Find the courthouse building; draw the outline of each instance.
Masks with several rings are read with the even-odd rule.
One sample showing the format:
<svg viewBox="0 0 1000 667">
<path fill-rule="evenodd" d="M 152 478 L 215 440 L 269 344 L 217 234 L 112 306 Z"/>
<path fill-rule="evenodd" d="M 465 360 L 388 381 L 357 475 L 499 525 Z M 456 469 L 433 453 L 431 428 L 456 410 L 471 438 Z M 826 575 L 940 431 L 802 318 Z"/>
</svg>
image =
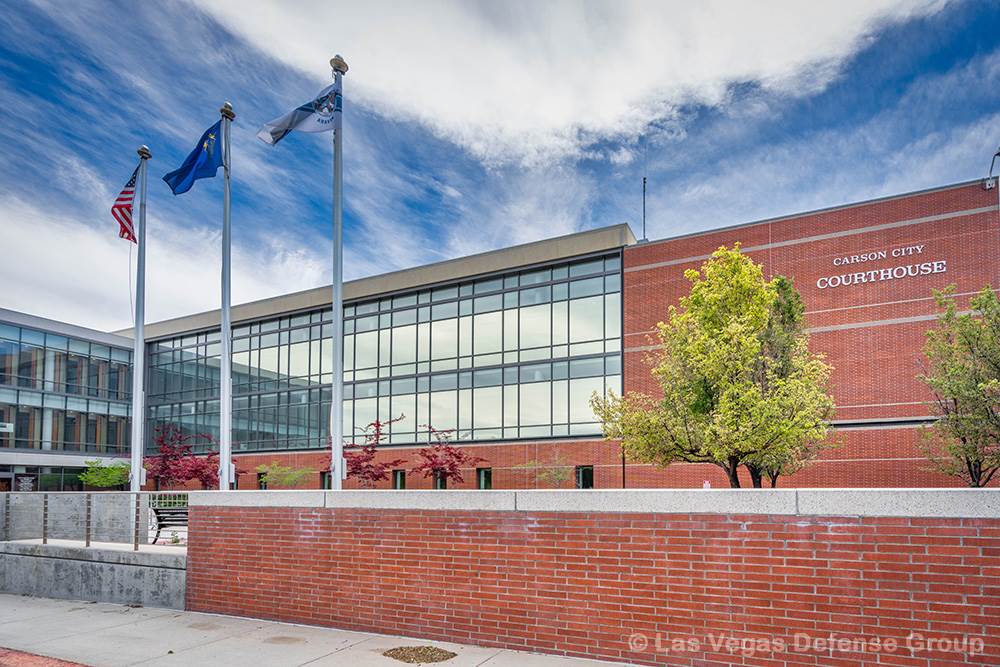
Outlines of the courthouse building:
<svg viewBox="0 0 1000 667">
<path fill-rule="evenodd" d="M 459 445 L 482 459 L 456 488 L 565 487 L 639 487 L 728 486 L 722 470 L 708 464 L 676 464 L 665 469 L 623 461 L 619 446 L 603 441 L 588 402 L 593 391 L 656 391 L 646 361 L 654 326 L 689 288 L 682 272 L 699 267 L 718 246 L 738 243 L 768 274 L 792 277 L 806 305 L 812 350 L 827 354 L 836 406 L 832 447 L 816 462 L 782 482 L 786 486 L 932 486 L 958 483 L 929 470 L 918 446 L 920 428 L 933 420 L 928 391 L 919 379 L 925 333 L 938 312 L 931 291 L 954 283 L 963 300 L 986 284 L 1000 285 L 998 190 L 975 181 L 656 241 L 641 242 L 622 224 L 345 283 L 345 433 L 355 433 L 371 421 L 394 419 L 381 456 L 404 460 L 385 487 L 428 488 L 432 481 L 410 473 L 418 449 L 428 441 L 428 427 L 453 430 Z M 315 471 L 303 486 L 325 485 L 329 459 L 327 432 L 331 376 L 330 291 L 328 286 L 233 307 L 234 445 L 241 489 L 257 487 L 256 466 L 274 461 Z M 219 312 L 212 311 L 147 325 L 147 450 L 156 427 L 172 422 L 189 433 L 219 434 Z"/>
</svg>

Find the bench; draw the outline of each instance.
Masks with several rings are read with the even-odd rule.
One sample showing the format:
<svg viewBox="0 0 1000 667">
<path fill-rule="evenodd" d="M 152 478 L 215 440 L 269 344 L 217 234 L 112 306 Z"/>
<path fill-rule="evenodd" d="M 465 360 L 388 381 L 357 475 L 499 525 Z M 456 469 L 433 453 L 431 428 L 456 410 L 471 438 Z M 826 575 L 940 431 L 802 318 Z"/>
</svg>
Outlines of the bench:
<svg viewBox="0 0 1000 667">
<path fill-rule="evenodd" d="M 169 527 L 188 527 L 188 522 L 189 512 L 188 507 L 151 507 L 156 524 L 156 534 L 152 543 L 155 544 L 159 538 L 162 529 Z"/>
</svg>

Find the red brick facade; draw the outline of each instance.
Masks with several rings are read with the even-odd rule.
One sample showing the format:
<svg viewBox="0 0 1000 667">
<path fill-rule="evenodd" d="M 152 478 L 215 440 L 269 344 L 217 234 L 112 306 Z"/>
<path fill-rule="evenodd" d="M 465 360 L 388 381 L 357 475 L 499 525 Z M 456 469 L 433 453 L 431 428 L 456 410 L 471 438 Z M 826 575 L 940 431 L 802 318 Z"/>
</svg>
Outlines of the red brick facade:
<svg viewBox="0 0 1000 667">
<path fill-rule="evenodd" d="M 686 293 L 689 285 L 682 272 L 699 266 L 713 249 L 738 242 L 769 276 L 781 274 L 792 278 L 806 305 L 812 350 L 824 353 L 834 369 L 831 379 L 839 428 L 834 435 L 838 447 L 825 453 L 822 460 L 783 482 L 790 486 L 873 486 L 880 487 L 956 485 L 959 481 L 930 472 L 918 448 L 919 427 L 891 422 L 929 416 L 929 392 L 918 379 L 926 330 L 933 325 L 937 310 L 931 291 L 955 283 L 958 293 L 966 296 L 988 284 L 1000 286 L 1000 217 L 997 210 L 997 189 L 987 190 L 980 182 L 671 240 L 638 245 L 625 249 L 625 388 L 650 392 L 655 391 L 644 360 L 650 333 L 670 305 Z M 829 277 L 864 271 L 866 283 L 828 287 Z M 913 265 L 916 276 L 882 279 L 884 269 Z M 874 254 L 884 251 L 886 256 L 844 265 L 843 260 Z M 686 485 L 699 480 L 685 473 Z"/>
<path fill-rule="evenodd" d="M 678 665 L 1000 665 L 1000 520 L 776 516 L 770 515 L 655 514 L 230 507 L 191 507 L 186 606 L 194 610 L 630 662 Z M 831 636 L 848 644 L 833 652 L 825 642 Z M 924 650 L 933 641 L 940 650 Z"/>
<path fill-rule="evenodd" d="M 837 429 L 833 436 L 838 446 L 803 471 L 780 481 L 782 486 L 819 487 L 913 487 L 961 485 L 960 481 L 927 470 L 928 465 L 918 448 L 920 419 L 930 416 L 927 389 L 919 380 L 925 331 L 934 324 L 937 308 L 930 291 L 954 283 L 964 299 L 987 284 L 1000 285 L 1000 224 L 997 189 L 986 190 L 978 182 L 668 240 L 633 245 L 624 249 L 624 386 L 627 391 L 656 392 L 645 360 L 652 330 L 689 286 L 682 272 L 697 267 L 718 247 L 739 242 L 753 259 L 762 264 L 767 275 L 781 274 L 791 277 L 806 303 L 812 350 L 824 353 L 832 367 Z M 594 465 L 597 488 L 701 487 L 707 479 L 715 487 L 729 485 L 721 470 L 711 465 L 679 464 L 663 469 L 629 463 L 623 479 L 620 452 L 616 445 L 595 440 L 470 445 L 492 470 L 494 488 L 530 488 L 551 485 L 538 481 L 531 464 L 549 465 L 564 470 L 562 486 L 572 486 L 574 465 Z M 274 460 L 317 470 L 302 486 L 316 488 L 320 482 L 319 471 L 328 467 L 326 452 L 239 455 L 237 460 L 246 473 L 240 476 L 240 488 L 256 488 L 255 466 Z M 866 273 L 863 284 L 819 288 L 817 281 L 858 272 Z M 405 468 L 413 468 L 416 448 L 391 448 L 382 456 L 408 459 Z M 407 488 L 429 488 L 430 480 L 408 475 Z M 454 488 L 475 488 L 475 470 L 469 470 L 464 483 Z M 893 277 L 892 270 L 908 266 L 915 276 Z M 877 259 L 843 264 L 855 255 L 861 260 L 874 253 Z"/>
</svg>

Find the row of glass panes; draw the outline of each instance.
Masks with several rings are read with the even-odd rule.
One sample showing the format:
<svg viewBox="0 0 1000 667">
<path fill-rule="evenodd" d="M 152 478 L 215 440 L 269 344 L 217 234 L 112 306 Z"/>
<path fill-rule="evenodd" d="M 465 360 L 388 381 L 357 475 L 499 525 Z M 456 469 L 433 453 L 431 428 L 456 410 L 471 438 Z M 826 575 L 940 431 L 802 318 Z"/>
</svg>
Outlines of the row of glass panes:
<svg viewBox="0 0 1000 667">
<path fill-rule="evenodd" d="M 621 331 L 620 296 L 616 293 L 583 298 L 562 303 L 546 304 L 396 327 L 344 336 L 345 370 L 351 370 L 497 353 L 536 348 L 618 339 Z"/>
<path fill-rule="evenodd" d="M 618 280 L 621 264 L 619 256 L 580 261 L 572 264 L 521 272 L 462 284 L 345 306 L 343 315 L 349 319 L 369 314 L 474 296 L 499 291 L 559 282 L 574 278 L 604 273 L 613 274 L 603 278 L 584 282 L 576 281 L 575 287 L 567 283 L 549 285 L 548 290 L 515 292 L 521 306 L 550 299 L 557 300 L 594 293 L 600 281 L 604 281 L 602 291 L 620 291 Z M 235 340 L 269 332 L 284 334 L 280 343 L 288 342 L 289 331 L 330 322 L 332 316 L 328 308 L 292 316 L 284 317 L 233 327 L 234 349 L 239 349 Z M 152 345 L 151 356 L 164 351 L 220 342 L 219 331 L 209 331 L 158 341 Z M 329 338 L 331 334 L 328 323 L 320 335 L 314 326 L 310 339 Z M 459 309 L 477 313 L 475 301 L 469 300 L 468 305 L 458 305 Z M 445 316 L 442 310 L 429 310 L 427 317 L 434 319 Z M 481 302 L 479 308 L 495 307 L 495 301 Z M 513 307 L 512 297 L 504 297 L 509 300 L 503 307 Z M 264 345 L 252 344 L 257 347 L 274 344 L 268 339 Z M 424 321 L 417 310 L 417 321 Z M 202 354 L 197 356 L 214 356 Z"/>
<path fill-rule="evenodd" d="M 288 329 L 308 328 L 309 324 L 329 323 L 332 318 L 330 308 L 293 316 L 277 318 L 245 325 L 241 325 L 233 327 L 233 334 L 234 340 L 269 332 L 277 332 L 282 331 L 287 337 Z M 150 356 L 175 350 L 207 345 L 220 342 L 220 332 L 217 330 L 160 340 L 150 344 Z M 331 335 L 328 329 L 327 338 Z M 206 356 L 202 353 L 195 356 Z"/>
<path fill-rule="evenodd" d="M 345 382 L 491 366 L 597 354 L 620 352 L 620 338 L 519 350 L 439 359 L 414 363 L 364 368 L 354 372 L 349 369 L 355 363 L 354 359 L 346 360 Z M 332 364 L 327 354 L 319 354 L 319 341 L 313 341 L 311 360 L 309 349 L 304 345 L 270 348 L 233 354 L 233 386 L 243 386 L 260 384 L 289 385 L 330 384 Z M 164 396 L 179 392 L 218 388 L 220 372 L 218 358 L 206 358 L 150 368 L 150 384 L 149 391 L 152 396 Z M 373 363 L 363 348 L 360 358 L 362 363 Z M 345 354 L 352 352 L 353 340 L 346 347 Z"/>
<path fill-rule="evenodd" d="M 371 382 L 361 382 L 345 385 L 345 398 L 365 398 L 422 392 L 484 387 L 564 379 L 601 376 L 605 375 L 614 376 L 621 374 L 621 356 L 611 355 L 542 363 L 481 369 L 456 373 L 439 373 L 428 376 L 421 376 Z"/>
<path fill-rule="evenodd" d="M 456 373 L 445 373 L 371 382 L 345 383 L 344 394 L 346 399 L 393 395 L 495 386 L 543 381 L 603 376 L 616 376 L 621 374 L 621 355 L 608 355 L 542 363 L 480 369 Z M 298 388 L 287 394 L 269 393 L 257 397 L 237 396 L 234 400 L 234 409 L 250 405 L 268 406 L 264 396 L 276 397 L 282 395 L 293 397 L 292 404 L 320 400 L 319 390 L 329 400 L 329 383 L 321 389 L 315 387 L 309 395 L 306 388 Z M 183 406 L 193 414 L 197 406 L 218 406 L 218 401 L 204 401 L 153 405 L 148 409 L 151 417 L 170 417 L 172 405 Z"/>
<path fill-rule="evenodd" d="M 565 304 L 544 305 L 401 327 L 375 332 L 345 336 L 345 382 L 539 360 L 620 351 L 620 310 L 618 294 L 582 298 Z M 330 342 L 304 339 L 289 345 L 234 352 L 234 385 L 252 387 L 259 382 L 266 388 L 276 388 L 296 378 L 313 378 L 312 382 L 327 383 L 332 366 Z M 183 361 L 151 367 L 149 392 L 151 397 L 167 397 L 192 392 L 202 395 L 215 390 L 219 374 L 217 357 L 192 357 Z M 511 351 L 521 344 L 574 341 L 583 339 L 588 341 Z M 183 351 L 175 350 L 167 354 L 178 355 Z M 397 360 L 410 363 L 390 364 Z"/>
<path fill-rule="evenodd" d="M 618 274 L 621 267 L 620 256 L 602 257 L 549 268 L 531 270 L 486 278 L 476 281 L 419 292 L 401 295 L 349 306 L 345 307 L 345 317 L 355 317 L 425 304 L 448 301 L 464 297 L 472 297 L 507 290 L 517 290 L 521 287 L 533 286 L 608 272 Z"/>
<path fill-rule="evenodd" d="M 234 354 L 233 375 L 234 394 L 241 394 L 331 384 L 330 363 L 309 363 L 309 350 L 297 344 L 285 349 L 290 360 L 297 360 L 294 368 L 290 368 L 285 356 L 279 357 L 277 348 L 255 352 Z M 620 352 L 620 339 L 497 354 L 392 366 L 345 373 L 346 391 L 350 394 L 352 382 L 393 377 L 424 375 L 452 370 L 476 368 L 476 374 L 485 373 L 484 367 L 539 361 L 555 358 Z M 187 400 L 217 396 L 219 379 L 218 360 L 211 364 L 186 362 L 173 368 L 159 367 L 150 370 L 149 397 L 151 401 Z M 310 343 L 313 361 L 320 356 L 318 340 Z M 283 366 L 288 375 L 279 373 Z"/>
<path fill-rule="evenodd" d="M 126 348 L 120 348 L 55 334 L 12 325 L 0 322 L 0 338 L 15 342 L 62 351 L 66 351 L 99 359 L 127 362 L 131 362 L 131 351 Z"/>
<path fill-rule="evenodd" d="M 74 352 L 0 339 L 0 385 L 9 385 L 32 389 L 113 399 L 127 399 L 129 394 L 130 369 L 128 361 L 92 357 Z"/>
<path fill-rule="evenodd" d="M 128 402 L 88 399 L 31 391 L 9 389 L 0 387 L 0 404 L 17 405 L 101 414 L 124 416 L 129 416 L 130 406 Z"/>
<path fill-rule="evenodd" d="M 389 426 L 386 431 L 393 435 L 391 442 L 404 442 L 414 434 L 424 432 L 427 424 L 441 430 L 454 430 L 460 435 L 477 439 L 536 437 L 600 433 L 600 426 L 590 406 L 592 394 L 602 395 L 609 391 L 620 393 L 620 376 L 592 377 L 492 386 L 345 400 L 345 432 L 359 432 L 376 419 L 404 416 L 403 420 Z"/>
<path fill-rule="evenodd" d="M 620 291 L 620 275 L 615 274 L 606 276 L 538 287 L 512 292 L 399 310 L 378 315 L 363 316 L 345 320 L 344 330 L 347 334 L 401 326 L 422 322 L 429 322 L 457 317 L 557 302 Z"/>
<path fill-rule="evenodd" d="M 561 307 L 545 308 L 543 304 L 567 298 L 548 299 L 550 287 L 542 287 L 546 292 L 528 302 L 509 299 L 502 303 L 497 296 L 488 298 L 496 300 L 480 304 L 471 300 L 437 305 L 425 308 L 404 310 L 385 315 L 359 318 L 345 322 L 345 334 L 361 333 L 421 323 L 482 315 L 520 308 L 520 312 L 529 313 L 536 319 L 545 311 L 553 314 L 545 318 L 555 320 L 568 309 Z M 233 352 L 239 352 L 331 338 L 332 326 L 324 325 L 307 327 L 234 339 Z M 183 349 L 158 349 L 148 355 L 151 367 L 218 357 L 220 352 L 220 343 L 210 343 Z M 582 290 L 577 294 L 569 293 L 570 300 L 604 293 L 602 282 L 615 281 L 608 293 L 617 292 L 620 288 L 617 275 L 590 280 L 600 281 L 591 289 Z M 617 330 L 620 317 L 620 299 L 613 298 L 606 299 L 608 308 L 604 316 L 609 322 L 609 326 Z M 595 299 L 591 301 L 570 302 L 567 325 L 572 328 L 573 310 L 597 303 Z M 494 327 L 499 323 L 485 323 L 494 318 L 474 317 L 475 321 L 483 320 L 483 326 Z M 552 328 L 557 339 L 560 328 L 553 321 Z M 530 306 L 543 306 L 531 310 Z M 534 326 L 539 326 L 542 322 L 535 322 Z"/>
<path fill-rule="evenodd" d="M 129 439 L 129 422 L 127 405 L 113 402 L 79 399 L 31 392 L 0 389 L 0 422 L 12 424 L 14 429 L 0 431 L 0 447 L 10 448 L 51 449 L 64 451 L 121 453 L 127 450 Z"/>
<path fill-rule="evenodd" d="M 620 290 L 620 258 L 615 257 L 605 260 L 591 260 L 566 267 L 526 272 L 519 277 L 515 275 L 425 292 L 427 299 L 421 300 L 414 294 L 387 299 L 356 307 L 361 313 L 414 305 L 418 302 L 456 298 L 463 293 L 474 294 L 542 282 L 556 278 L 611 270 L 617 273 L 565 283 L 530 288 L 489 297 L 437 304 L 423 308 L 405 310 L 376 317 L 363 317 L 345 322 L 345 333 L 349 334 L 391 327 L 484 313 L 594 295 Z M 330 319 L 325 310 L 234 328 L 234 353 L 332 337 L 332 326 L 319 324 Z M 155 366 L 219 357 L 219 332 L 207 332 L 157 342 L 149 355 L 150 365 Z M 345 314 L 354 315 L 356 306 L 347 306 Z M 617 323 L 621 316 L 617 314 L 612 318 Z"/>
<path fill-rule="evenodd" d="M 376 419 L 386 420 L 403 415 L 404 419 L 385 428 L 393 444 L 426 441 L 426 423 L 440 429 L 456 429 L 456 437 L 475 440 L 599 434 L 600 428 L 588 403 L 593 393 L 620 392 L 620 375 L 590 375 L 606 369 L 609 374 L 620 367 L 620 359 L 595 357 L 569 371 L 583 378 L 551 379 L 554 368 L 505 369 L 499 375 L 464 378 L 443 376 L 433 384 L 420 382 L 429 378 L 417 378 L 409 394 L 390 392 L 410 389 L 410 385 L 388 384 L 389 394 L 344 399 L 344 432 L 360 444 L 365 426 Z M 330 408 L 329 389 L 313 389 L 234 397 L 234 440 L 241 450 L 284 448 L 293 440 L 296 447 L 324 447 Z M 149 439 L 158 424 L 174 423 L 191 435 L 208 434 L 218 438 L 219 401 L 201 401 L 150 406 Z M 518 372 L 517 384 L 492 384 L 499 381 L 515 382 L 511 369 Z"/>
</svg>

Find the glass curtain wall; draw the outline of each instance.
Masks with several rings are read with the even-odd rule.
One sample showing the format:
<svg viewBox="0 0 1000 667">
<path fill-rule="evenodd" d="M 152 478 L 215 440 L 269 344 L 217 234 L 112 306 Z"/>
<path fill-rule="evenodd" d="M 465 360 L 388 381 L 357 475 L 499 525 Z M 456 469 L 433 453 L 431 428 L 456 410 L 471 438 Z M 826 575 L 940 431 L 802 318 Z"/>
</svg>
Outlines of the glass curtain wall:
<svg viewBox="0 0 1000 667">
<path fill-rule="evenodd" d="M 454 431 L 457 438 L 466 441 L 511 440 L 601 433 L 588 403 L 593 392 L 621 391 L 621 262 L 618 254 L 501 275 L 346 305 L 344 312 L 345 434 L 358 434 L 370 421 L 403 418 L 390 426 L 389 442 L 396 445 L 428 441 L 428 427 Z M 234 328 L 234 451 L 321 448 L 326 446 L 332 365 L 330 312 L 317 311 Z M 149 345 L 149 431 L 165 423 L 178 424 L 186 433 L 218 437 L 219 338 L 217 332 L 194 334 Z"/>
<path fill-rule="evenodd" d="M 130 350 L 119 348 L 26 328 L 0 323 L 0 448 L 35 449 L 116 455 L 127 454 L 129 444 Z"/>
</svg>

